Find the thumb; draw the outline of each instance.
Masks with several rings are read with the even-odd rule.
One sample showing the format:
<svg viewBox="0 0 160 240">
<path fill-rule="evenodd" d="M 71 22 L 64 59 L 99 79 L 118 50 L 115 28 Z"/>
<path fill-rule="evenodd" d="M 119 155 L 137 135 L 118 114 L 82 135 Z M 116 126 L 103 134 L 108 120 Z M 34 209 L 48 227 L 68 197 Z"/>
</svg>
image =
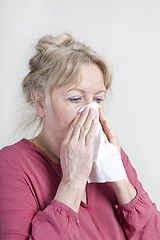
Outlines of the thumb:
<svg viewBox="0 0 160 240">
<path fill-rule="evenodd" d="M 111 127 L 109 123 L 104 117 L 104 115 L 101 109 L 99 111 L 100 124 L 101 122 L 102 128 L 109 142 L 114 145 L 118 147 L 119 151 L 120 149 L 120 145 L 115 133 Z"/>
</svg>

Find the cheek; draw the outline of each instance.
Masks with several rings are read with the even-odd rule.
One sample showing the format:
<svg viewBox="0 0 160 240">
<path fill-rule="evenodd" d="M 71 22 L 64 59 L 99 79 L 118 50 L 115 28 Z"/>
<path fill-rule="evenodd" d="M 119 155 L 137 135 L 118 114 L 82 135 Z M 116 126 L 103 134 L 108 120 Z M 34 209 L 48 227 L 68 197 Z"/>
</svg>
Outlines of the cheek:
<svg viewBox="0 0 160 240">
<path fill-rule="evenodd" d="M 67 113 L 69 112 L 65 113 L 67 114 L 64 113 L 60 114 L 57 120 L 59 125 L 60 130 L 62 135 L 63 135 L 64 137 L 67 132 L 71 124 L 75 117 L 76 113 L 72 112 Z"/>
</svg>

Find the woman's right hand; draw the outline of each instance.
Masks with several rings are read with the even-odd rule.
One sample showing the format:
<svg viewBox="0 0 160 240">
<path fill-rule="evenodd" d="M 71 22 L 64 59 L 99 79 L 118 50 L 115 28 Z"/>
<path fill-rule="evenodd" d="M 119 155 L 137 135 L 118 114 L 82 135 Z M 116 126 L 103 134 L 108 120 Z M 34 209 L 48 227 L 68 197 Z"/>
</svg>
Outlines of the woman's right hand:
<svg viewBox="0 0 160 240">
<path fill-rule="evenodd" d="M 59 201 L 67 205 L 77 211 L 79 207 L 82 196 L 84 192 L 87 181 L 92 168 L 93 160 L 93 143 L 97 125 L 97 121 L 95 118 L 96 115 L 94 110 L 86 107 L 83 112 L 79 112 L 70 126 L 66 136 L 61 146 L 60 160 L 62 169 L 63 176 L 55 197 L 55 200 Z"/>
</svg>

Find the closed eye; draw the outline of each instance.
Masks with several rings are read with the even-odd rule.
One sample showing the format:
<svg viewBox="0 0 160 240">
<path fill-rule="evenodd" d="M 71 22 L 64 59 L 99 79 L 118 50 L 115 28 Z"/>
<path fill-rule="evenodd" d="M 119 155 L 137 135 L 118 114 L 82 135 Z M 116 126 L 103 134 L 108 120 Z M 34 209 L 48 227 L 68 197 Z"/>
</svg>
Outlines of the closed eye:
<svg viewBox="0 0 160 240">
<path fill-rule="evenodd" d="M 100 103 L 104 101 L 104 98 L 102 98 L 96 97 L 94 100 L 95 102 Z"/>
<path fill-rule="evenodd" d="M 74 103 L 79 103 L 79 102 L 81 99 L 81 97 L 72 97 L 74 98 L 69 98 L 69 102 L 70 101 Z"/>
</svg>

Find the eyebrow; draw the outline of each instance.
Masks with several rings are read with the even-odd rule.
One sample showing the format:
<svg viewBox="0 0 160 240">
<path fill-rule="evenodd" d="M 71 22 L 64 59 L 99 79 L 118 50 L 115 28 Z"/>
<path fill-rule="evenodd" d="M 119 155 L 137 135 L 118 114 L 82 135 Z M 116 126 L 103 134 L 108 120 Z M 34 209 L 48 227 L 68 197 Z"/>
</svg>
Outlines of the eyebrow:
<svg viewBox="0 0 160 240">
<path fill-rule="evenodd" d="M 74 90 L 77 91 L 79 91 L 85 93 L 85 91 L 81 89 L 77 88 L 73 88 L 69 90 L 68 89 L 67 93 Z M 98 94 L 102 92 L 106 93 L 106 89 L 103 89 L 99 91 L 94 94 Z"/>
</svg>

